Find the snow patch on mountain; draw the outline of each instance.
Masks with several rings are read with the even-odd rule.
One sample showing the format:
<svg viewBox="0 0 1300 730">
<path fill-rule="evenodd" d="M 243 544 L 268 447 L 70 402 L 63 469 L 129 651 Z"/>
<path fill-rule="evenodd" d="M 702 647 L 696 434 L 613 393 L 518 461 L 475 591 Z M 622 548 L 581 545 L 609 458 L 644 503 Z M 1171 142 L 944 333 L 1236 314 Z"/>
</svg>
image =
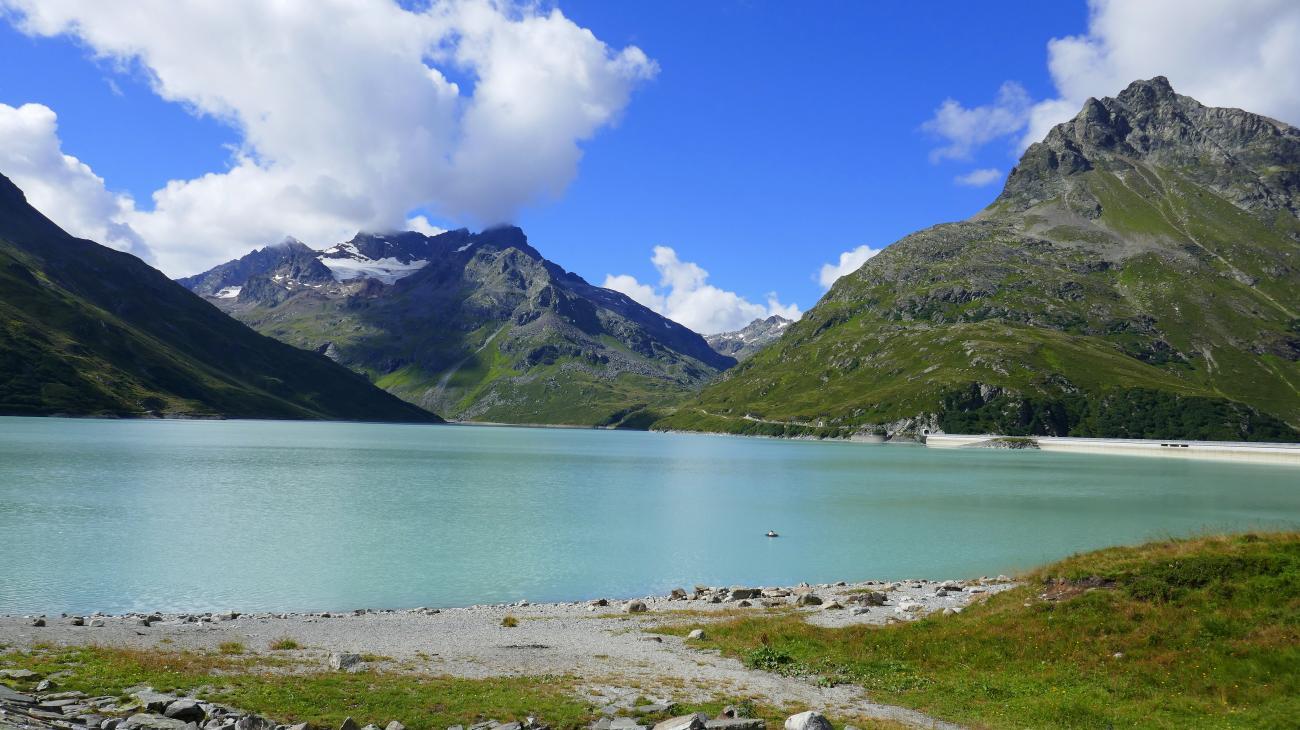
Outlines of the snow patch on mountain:
<svg viewBox="0 0 1300 730">
<path fill-rule="evenodd" d="M 355 253 L 355 257 L 335 258 L 324 256 L 318 257 L 322 264 L 329 268 L 335 279 L 341 282 L 363 277 L 376 279 L 386 284 L 390 284 L 414 273 L 429 263 L 428 259 L 418 259 L 405 263 L 395 258 L 370 259 Z"/>
</svg>

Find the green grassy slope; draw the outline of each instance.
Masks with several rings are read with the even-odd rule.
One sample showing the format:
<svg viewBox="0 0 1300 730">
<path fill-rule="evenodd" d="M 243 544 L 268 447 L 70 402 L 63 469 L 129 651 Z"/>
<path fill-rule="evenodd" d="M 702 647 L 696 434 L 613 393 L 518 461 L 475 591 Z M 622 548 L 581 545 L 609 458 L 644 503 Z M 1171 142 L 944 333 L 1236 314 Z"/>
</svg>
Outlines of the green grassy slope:
<svg viewBox="0 0 1300 730">
<path fill-rule="evenodd" d="M 1160 542 L 1132 548 L 1114 548 L 1074 557 L 1027 575 L 1024 586 L 997 595 L 954 616 L 936 616 L 907 624 L 829 629 L 807 624 L 800 616 L 758 617 L 708 627 L 706 645 L 742 659 L 751 667 L 863 686 L 876 700 L 913 707 L 948 721 L 989 728 L 1292 728 L 1300 714 L 1300 554 L 1300 533 L 1285 533 Z M 691 625 L 666 630 L 684 634 Z"/>
<path fill-rule="evenodd" d="M 744 433 L 844 435 L 866 431 L 893 433 L 932 429 L 1033 434 L 1300 440 L 1300 236 L 1292 210 L 1261 209 L 1239 201 L 1242 190 L 1204 185 L 1199 164 L 1162 157 L 1145 159 L 1092 149 L 1090 167 L 1061 178 L 1059 158 L 1035 174 L 1051 183 L 1046 194 L 1015 174 L 1001 197 L 973 221 L 936 226 L 904 238 L 840 281 L 776 344 L 735 368 L 655 427 Z M 1275 166 L 1300 174 L 1299 142 L 1277 147 Z M 1028 170 L 1038 151 L 1032 147 L 1021 167 Z"/>
<path fill-rule="evenodd" d="M 21 192 L 6 179 L 0 177 L 0 414 L 295 418 L 323 418 L 428 422 L 438 418 L 372 387 L 368 382 L 318 355 L 301 351 L 254 333 L 130 255 L 70 237 L 26 204 Z"/>
</svg>

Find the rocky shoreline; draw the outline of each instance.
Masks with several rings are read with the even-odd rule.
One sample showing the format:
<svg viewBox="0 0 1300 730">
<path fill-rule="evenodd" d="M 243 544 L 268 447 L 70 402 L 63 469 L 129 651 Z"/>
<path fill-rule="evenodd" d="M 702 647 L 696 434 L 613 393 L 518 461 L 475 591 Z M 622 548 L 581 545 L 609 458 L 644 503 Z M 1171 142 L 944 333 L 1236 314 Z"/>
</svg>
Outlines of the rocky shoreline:
<svg viewBox="0 0 1300 730">
<path fill-rule="evenodd" d="M 785 611 L 821 626 L 881 625 L 957 613 L 973 602 L 1017 585 L 1005 576 L 961 581 L 873 581 L 777 587 L 699 586 L 641 598 L 534 604 L 527 601 L 457 608 L 361 609 L 345 612 L 242 613 L 235 611 L 192 613 L 137 612 L 118 615 L 0 616 L 0 645 L 20 651 L 41 647 L 97 647 L 158 651 L 224 653 L 234 644 L 245 657 L 260 655 L 293 662 L 293 672 L 400 672 L 479 679 L 516 676 L 570 676 L 584 678 L 584 693 L 607 721 L 593 730 L 643 730 L 676 702 L 699 702 L 737 691 L 775 706 L 808 706 L 836 716 L 884 718 L 932 728 L 933 720 L 911 710 L 875 703 L 859 687 L 821 685 L 813 678 L 783 676 L 754 670 L 700 646 L 714 622 Z M 58 696 L 57 685 L 40 691 L 32 684 L 18 688 L 35 700 L 21 712 L 6 705 L 0 728 L 87 730 L 290 730 L 227 708 L 203 708 L 205 719 L 193 727 L 157 712 L 111 704 L 104 697 Z M 664 730 L 764 730 L 751 724 L 730 724 L 733 718 L 702 719 Z M 650 630 L 674 626 L 685 638 Z M 531 730 L 522 717 L 522 726 L 503 723 L 504 730 Z M 499 730 L 481 723 L 461 730 Z M 102 723 L 112 714 L 120 722 L 110 728 Z M 200 702 L 199 697 L 171 699 Z"/>
<path fill-rule="evenodd" d="M 533 604 L 526 600 L 507 603 L 476 604 L 464 607 L 391 609 L 360 608 L 348 611 L 286 612 L 146 612 L 71 614 L 0 614 L 0 632 L 13 630 L 15 622 L 26 622 L 31 628 L 103 628 L 111 625 L 143 628 L 214 624 L 242 619 L 258 621 L 308 621 L 377 615 L 435 616 L 447 612 L 489 612 L 507 609 L 530 609 L 535 613 L 568 613 L 578 608 L 589 612 L 612 611 L 634 614 L 689 605 L 696 610 L 790 606 L 828 611 L 844 610 L 849 617 L 870 616 L 874 623 L 914 619 L 936 611 L 957 612 L 974 596 L 1004 589 L 1014 582 L 1010 577 L 1002 575 L 975 579 L 937 581 L 918 579 L 810 584 L 804 583 L 788 587 L 710 586 L 696 585 L 690 590 L 675 587 L 669 594 L 623 600 L 603 598 L 581 601 Z M 894 612 L 871 612 L 871 608 L 892 608 Z"/>
</svg>

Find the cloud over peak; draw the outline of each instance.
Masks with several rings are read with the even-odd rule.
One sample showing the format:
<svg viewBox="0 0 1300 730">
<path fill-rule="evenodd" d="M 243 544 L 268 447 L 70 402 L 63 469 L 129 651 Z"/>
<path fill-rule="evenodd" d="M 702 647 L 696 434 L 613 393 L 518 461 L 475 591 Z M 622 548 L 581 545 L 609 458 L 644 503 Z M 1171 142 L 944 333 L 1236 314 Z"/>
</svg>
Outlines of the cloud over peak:
<svg viewBox="0 0 1300 730">
<path fill-rule="evenodd" d="M 943 141 L 931 154 L 931 160 L 969 159 L 979 147 L 998 139 L 1010 140 L 1017 155 L 1032 143 L 1042 140 L 1054 125 L 1072 119 L 1089 97 L 1113 96 L 1135 80 L 1166 75 L 1176 90 L 1209 105 L 1240 108 L 1295 124 L 1300 121 L 1300 75 L 1293 70 L 1300 66 L 1300 4 L 1292 0 L 1146 0 L 1136 3 L 1117 0 L 1090 0 L 1088 30 L 1083 34 L 1051 39 L 1047 45 L 1047 65 L 1058 96 L 1034 101 L 1016 81 L 1004 82 L 994 103 L 970 108 L 951 98 L 944 101 L 922 127 Z"/>
<path fill-rule="evenodd" d="M 291 233 L 315 244 L 339 240 L 360 229 L 393 229 L 421 208 L 457 221 L 482 225 L 508 221 L 521 207 L 559 196 L 576 174 L 582 142 L 617 121 L 636 85 L 656 75 L 657 65 L 636 47 L 613 49 L 554 9 L 499 0 L 445 0 L 411 11 L 390 0 L 320 0 L 291 2 L 172 0 L 85 3 L 74 0 L 0 0 L 20 29 L 31 36 L 74 36 L 100 58 L 140 64 L 158 96 L 229 123 L 243 137 L 227 168 L 187 180 L 173 180 L 155 193 L 149 211 L 130 205 L 104 219 L 135 231 L 169 273 L 187 273 Z M 65 204 L 45 212 L 74 230 L 78 226 Z M 101 183 L 97 196 L 110 195 Z"/>
<path fill-rule="evenodd" d="M 754 320 L 777 314 L 790 319 L 797 319 L 803 315 L 797 304 L 781 304 L 775 291 L 768 294 L 766 304 L 753 303 L 734 292 L 724 290 L 707 283 L 709 273 L 696 263 L 681 260 L 674 248 L 655 245 L 651 261 L 661 276 L 658 286 L 642 283 L 633 276 L 625 274 L 607 275 L 602 286 L 621 292 L 644 306 L 697 332 L 707 334 L 738 330 Z"/>
</svg>

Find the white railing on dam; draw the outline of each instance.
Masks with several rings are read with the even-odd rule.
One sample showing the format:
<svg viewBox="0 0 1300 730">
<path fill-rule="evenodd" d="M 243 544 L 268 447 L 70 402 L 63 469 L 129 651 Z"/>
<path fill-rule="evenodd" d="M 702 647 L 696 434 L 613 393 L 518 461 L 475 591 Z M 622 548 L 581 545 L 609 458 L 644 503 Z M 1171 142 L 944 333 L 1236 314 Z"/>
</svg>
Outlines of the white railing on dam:
<svg viewBox="0 0 1300 730">
<path fill-rule="evenodd" d="M 1194 441 L 1173 439 L 1157 440 L 1061 437 L 1030 437 L 1040 450 L 1046 451 L 1183 458 L 1195 458 L 1295 465 L 1300 467 L 1300 444 L 1236 442 Z M 931 434 L 924 439 L 927 447 L 944 448 L 974 447 L 1002 437 L 997 435 Z"/>
</svg>

